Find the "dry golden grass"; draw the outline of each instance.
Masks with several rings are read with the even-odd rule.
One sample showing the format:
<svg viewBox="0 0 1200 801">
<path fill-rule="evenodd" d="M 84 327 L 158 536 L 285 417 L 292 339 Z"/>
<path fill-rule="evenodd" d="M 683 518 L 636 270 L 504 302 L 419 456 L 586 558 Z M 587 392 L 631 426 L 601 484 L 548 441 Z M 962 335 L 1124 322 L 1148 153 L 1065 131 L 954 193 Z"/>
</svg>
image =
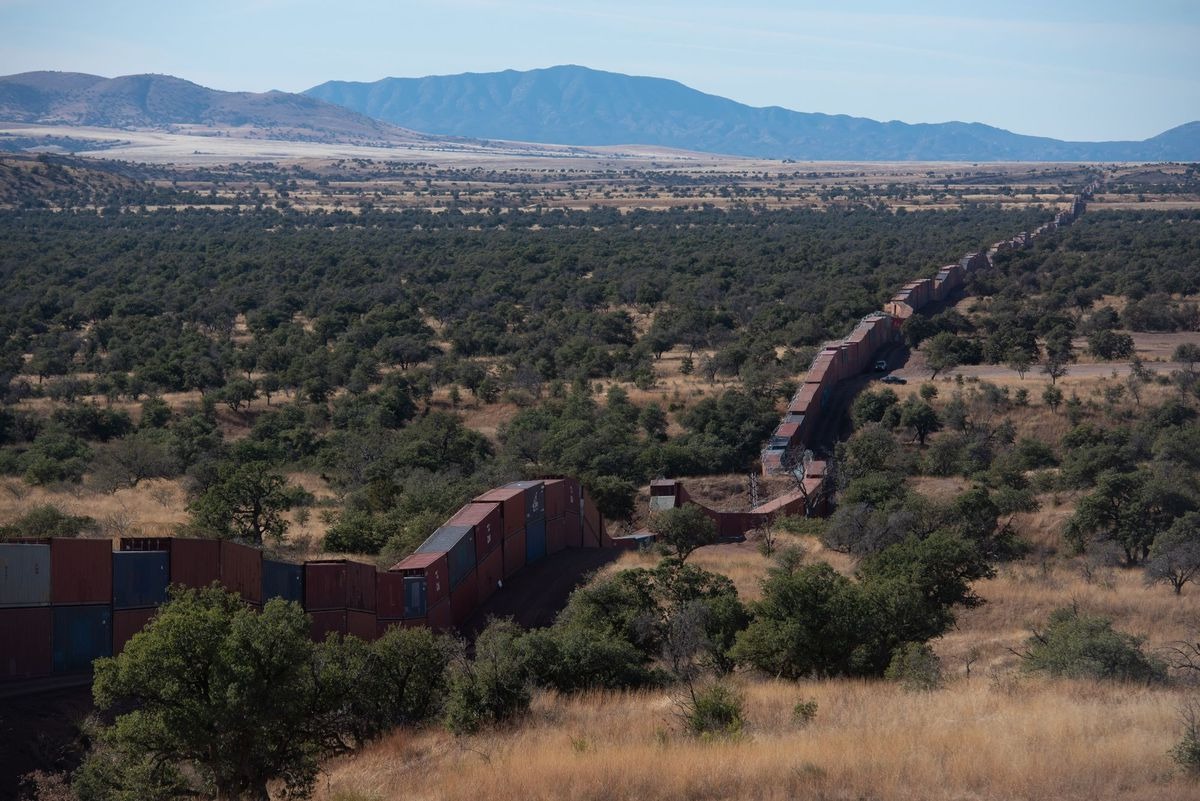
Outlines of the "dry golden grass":
<svg viewBox="0 0 1200 801">
<path fill-rule="evenodd" d="M 27 485 L 20 478 L 0 477 L 0 523 L 10 523 L 37 506 L 52 505 L 67 514 L 92 517 L 100 526 L 102 533 L 107 536 L 169 536 L 175 527 L 187 519 L 185 494 L 178 481 L 159 479 L 141 481 L 136 488 L 121 489 L 113 493 L 96 492 L 86 485 L 58 485 L 50 487 L 35 487 Z"/>
<path fill-rule="evenodd" d="M 1198 785 L 1175 774 L 1167 753 L 1176 738 L 1177 691 L 1130 686 L 1116 691 L 1090 683 L 1032 680 L 997 682 L 979 676 L 931 693 L 906 692 L 889 683 L 846 680 L 798 682 L 764 681 L 743 684 L 749 724 L 742 738 L 707 743 L 680 735 L 673 697 L 661 692 L 595 694 L 571 698 L 539 694 L 530 718 L 514 730 L 456 740 L 441 731 L 399 732 L 354 757 L 332 764 L 316 798 L 411 799 L 596 799 L 866 799 L 895 800 L 974 799 L 1085 800 L 1197 798 Z M 818 701 L 817 718 L 805 727 L 791 722 L 791 708 L 801 698 Z"/>
</svg>

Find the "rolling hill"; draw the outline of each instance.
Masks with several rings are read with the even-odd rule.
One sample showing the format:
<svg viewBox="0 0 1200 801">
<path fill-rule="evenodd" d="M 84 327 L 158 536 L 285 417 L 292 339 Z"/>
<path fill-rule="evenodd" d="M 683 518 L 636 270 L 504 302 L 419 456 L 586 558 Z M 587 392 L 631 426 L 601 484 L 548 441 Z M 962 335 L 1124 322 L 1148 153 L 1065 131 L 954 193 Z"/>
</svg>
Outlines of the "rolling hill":
<svg viewBox="0 0 1200 801">
<path fill-rule="evenodd" d="M 908 124 L 848 116 L 798 112 L 778 107 L 757 108 L 698 91 L 675 81 L 599 71 L 577 66 L 559 66 L 546 69 L 407 78 L 387 78 L 370 83 L 330 81 L 307 90 L 305 94 L 392 124 L 436 134 L 587 146 L 641 144 L 757 157 L 817 160 L 1119 161 L 1123 160 L 1200 160 L 1200 122 L 1189 123 L 1142 142 L 1070 142 L 1018 134 L 979 123 Z"/>
</svg>

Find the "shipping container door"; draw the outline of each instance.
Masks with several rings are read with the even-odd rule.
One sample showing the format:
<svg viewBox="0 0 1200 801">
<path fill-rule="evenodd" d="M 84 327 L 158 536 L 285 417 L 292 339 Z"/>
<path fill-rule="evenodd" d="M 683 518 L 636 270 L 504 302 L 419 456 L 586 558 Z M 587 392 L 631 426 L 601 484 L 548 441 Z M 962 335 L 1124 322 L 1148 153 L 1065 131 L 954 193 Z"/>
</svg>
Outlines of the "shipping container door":
<svg viewBox="0 0 1200 801">
<path fill-rule="evenodd" d="M 156 606 L 166 602 L 169 579 L 169 554 L 164 551 L 127 551 L 113 553 L 113 606 L 120 609 Z"/>
<path fill-rule="evenodd" d="M 94 659 L 112 655 L 112 613 L 110 606 L 54 606 L 53 657 L 53 672 L 58 673 L 90 671 Z"/>
<path fill-rule="evenodd" d="M 49 604 L 51 599 L 51 545 L 0 543 L 0 606 L 28 607 Z"/>
<path fill-rule="evenodd" d="M 425 617 L 427 609 L 427 580 L 423 577 L 409 576 L 404 578 L 404 618 L 412 618 Z"/>
<path fill-rule="evenodd" d="M 526 563 L 532 563 L 538 561 L 546 555 L 547 548 L 546 533 L 546 522 L 542 520 L 529 524 L 526 529 L 525 552 Z"/>
</svg>

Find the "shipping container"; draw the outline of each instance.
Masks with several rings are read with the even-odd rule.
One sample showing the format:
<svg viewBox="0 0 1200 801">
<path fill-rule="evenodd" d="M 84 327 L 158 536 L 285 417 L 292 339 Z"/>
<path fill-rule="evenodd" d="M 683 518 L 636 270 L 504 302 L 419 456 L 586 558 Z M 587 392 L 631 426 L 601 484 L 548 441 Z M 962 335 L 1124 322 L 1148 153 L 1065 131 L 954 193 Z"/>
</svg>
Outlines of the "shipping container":
<svg viewBox="0 0 1200 801">
<path fill-rule="evenodd" d="M 51 601 L 55 604 L 111 604 L 113 595 L 112 576 L 112 542 L 108 539 L 78 539 L 56 538 L 51 541 Z"/>
<path fill-rule="evenodd" d="M 443 553 L 447 555 L 449 578 L 449 586 L 452 590 L 465 580 L 468 573 L 475 568 L 475 550 L 473 533 L 470 526 L 454 525 L 444 525 L 439 528 L 417 549 L 416 553 Z"/>
<path fill-rule="evenodd" d="M 565 515 L 566 543 L 568 548 L 578 548 L 583 547 L 582 526 L 582 520 L 581 516 L 570 511 Z"/>
<path fill-rule="evenodd" d="M 505 579 L 511 576 L 525 566 L 525 547 L 526 537 L 524 528 L 505 538 L 503 549 L 504 573 Z"/>
<path fill-rule="evenodd" d="M 533 481 L 522 481 L 509 483 L 506 487 L 512 489 L 520 489 L 524 492 L 525 506 L 525 519 L 526 527 L 532 521 L 545 519 L 545 492 L 544 483 L 538 479 Z"/>
<path fill-rule="evenodd" d="M 112 553 L 113 597 L 113 609 L 130 609 L 156 606 L 166 602 L 169 580 L 169 555 L 167 551 L 120 551 Z"/>
<path fill-rule="evenodd" d="M 496 550 L 481 560 L 477 568 L 478 602 L 481 604 L 491 598 L 494 593 L 498 590 L 504 576 L 504 563 L 502 550 Z"/>
<path fill-rule="evenodd" d="M 547 551 L 547 533 L 545 520 L 531 522 L 526 528 L 525 553 L 526 564 L 531 564 L 537 562 L 545 556 Z"/>
<path fill-rule="evenodd" d="M 502 507 L 502 520 L 505 538 L 516 531 L 524 528 L 526 513 L 525 491 L 520 488 L 505 487 L 493 489 L 475 498 L 475 502 L 487 502 L 500 503 Z"/>
<path fill-rule="evenodd" d="M 545 515 L 548 520 L 560 517 L 565 513 L 568 507 L 567 484 L 564 479 L 549 479 L 544 481 Z"/>
<path fill-rule="evenodd" d="M 220 581 L 220 541 L 207 539 L 171 538 L 169 547 L 171 583 L 191 588 L 203 588 Z"/>
<path fill-rule="evenodd" d="M 52 647 L 53 627 L 52 609 L 48 606 L 29 608 L 0 608 L 0 682 L 35 678 L 50 675 L 53 665 L 53 651 Z"/>
<path fill-rule="evenodd" d="M 554 554 L 564 550 L 567 546 L 567 535 L 566 520 L 565 515 L 554 519 L 549 519 L 546 521 L 547 539 L 547 554 Z"/>
<path fill-rule="evenodd" d="M 263 603 L 263 560 L 262 551 L 256 548 L 228 541 L 220 541 L 220 570 L 221 582 L 227 590 L 238 593 L 245 601 L 256 604 Z"/>
<path fill-rule="evenodd" d="M 376 608 L 377 616 L 381 619 L 397 620 L 406 617 L 405 610 L 405 577 L 397 572 L 382 572 L 376 576 Z M 422 585 L 421 595 L 422 617 L 424 614 L 424 588 Z M 425 584 L 422 577 L 421 584 Z"/>
<path fill-rule="evenodd" d="M 0 543 L 0 606 L 28 607 L 49 604 L 51 600 L 51 546 L 47 544 L 32 544 Z"/>
<path fill-rule="evenodd" d="M 569 513 L 574 513 L 578 515 L 582 515 L 582 496 L 580 484 L 577 479 L 570 477 L 563 479 L 565 487 L 565 510 Z"/>
<path fill-rule="evenodd" d="M 114 609 L 112 617 L 113 647 L 113 655 L 119 655 L 130 640 L 147 625 L 157 610 L 153 608 L 139 608 L 137 609 Z"/>
<path fill-rule="evenodd" d="M 264 604 L 272 599 L 277 598 L 302 604 L 304 603 L 304 567 L 300 565 L 281 562 L 263 558 L 262 563 L 262 577 L 261 600 Z"/>
<path fill-rule="evenodd" d="M 113 632 L 111 607 L 107 605 L 69 605 L 53 607 L 53 672 L 64 673 L 90 671 L 95 659 L 112 655 Z"/>
<path fill-rule="evenodd" d="M 474 540 L 475 556 L 477 561 L 500 547 L 503 537 L 502 504 L 494 502 L 474 502 L 466 505 L 447 522 L 451 525 L 465 525 L 471 527 Z"/>
<path fill-rule="evenodd" d="M 583 532 L 583 547 L 602 547 L 601 524 L 601 517 L 598 509 L 589 497 L 584 497 Z M 680 502 L 684 501 L 684 498 L 680 498 Z"/>
<path fill-rule="evenodd" d="M 306 611 L 346 609 L 374 612 L 376 607 L 375 598 L 376 569 L 371 565 L 343 559 L 333 560 L 313 560 L 305 563 L 304 593 Z"/>
<path fill-rule="evenodd" d="M 396 573 L 408 578 L 420 579 L 424 582 L 426 603 L 431 607 L 448 598 L 450 589 L 448 559 L 445 553 L 418 553 L 409 556 L 389 569 L 388 573 Z"/>
<path fill-rule="evenodd" d="M 460 626 L 475 613 L 478 605 L 478 591 L 475 571 L 473 569 L 456 588 L 452 589 L 450 600 L 451 621 L 454 626 Z"/>
<path fill-rule="evenodd" d="M 435 606 L 429 608 L 426 621 L 429 628 L 438 632 L 450 631 L 453 627 L 453 614 L 450 601 L 448 598 Z"/>
<path fill-rule="evenodd" d="M 324 640 L 331 634 L 335 633 L 344 636 L 353 636 L 368 642 L 372 641 L 378 636 L 377 619 L 373 612 L 354 610 L 323 610 L 309 613 L 311 620 L 310 635 L 313 640 L 319 642 Z"/>
</svg>

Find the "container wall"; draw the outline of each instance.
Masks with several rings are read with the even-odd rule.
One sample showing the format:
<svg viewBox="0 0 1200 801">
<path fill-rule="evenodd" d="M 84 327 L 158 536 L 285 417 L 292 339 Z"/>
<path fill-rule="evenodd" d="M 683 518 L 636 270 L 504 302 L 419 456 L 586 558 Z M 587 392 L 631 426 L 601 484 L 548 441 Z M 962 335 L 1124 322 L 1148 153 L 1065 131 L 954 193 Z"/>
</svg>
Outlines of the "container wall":
<svg viewBox="0 0 1200 801">
<path fill-rule="evenodd" d="M 229 590 L 237 593 L 248 602 L 258 604 L 263 603 L 263 557 L 260 549 L 226 541 L 220 541 L 220 567 L 221 583 Z"/>
<path fill-rule="evenodd" d="M 355 562 L 349 562 L 347 566 L 347 589 L 346 608 L 366 612 L 376 612 L 376 577 L 377 571 L 373 565 Z"/>
<path fill-rule="evenodd" d="M 482 603 L 488 600 L 499 588 L 504 576 L 504 564 L 502 551 L 498 550 L 491 553 L 480 562 L 477 569 L 478 601 Z"/>
<path fill-rule="evenodd" d="M 0 608 L 0 681 L 22 680 L 46 676 L 51 673 L 53 664 L 52 638 L 53 634 L 53 619 L 51 607 L 45 606 L 33 608 Z"/>
<path fill-rule="evenodd" d="M 171 583 L 191 588 L 202 588 L 220 580 L 220 544 L 219 540 L 176 538 L 171 541 L 170 554 L 170 567 Z"/>
<path fill-rule="evenodd" d="M 0 543 L 0 606 L 28 607 L 49 604 L 51 600 L 51 546 L 47 544 L 26 544 Z"/>
<path fill-rule="evenodd" d="M 454 626 L 460 626 L 473 615 L 477 608 L 478 604 L 477 584 L 475 571 L 473 569 L 457 587 L 452 590 L 450 600 L 452 621 Z"/>
<path fill-rule="evenodd" d="M 583 546 L 582 527 L 582 519 L 579 515 L 569 511 L 565 517 L 566 545 L 570 548 L 579 548 Z"/>
<path fill-rule="evenodd" d="M 523 528 L 505 539 L 503 551 L 504 577 L 508 578 L 525 566 L 525 546 L 526 536 Z"/>
<path fill-rule="evenodd" d="M 561 516 L 567 511 L 567 482 L 562 479 L 544 480 L 545 504 L 545 515 L 547 519 L 553 519 Z"/>
<path fill-rule="evenodd" d="M 547 538 L 546 521 L 538 520 L 526 525 L 525 560 L 527 564 L 531 564 L 545 557 L 547 550 Z"/>
<path fill-rule="evenodd" d="M 375 612 L 356 610 L 348 610 L 346 615 L 347 623 L 347 634 L 361 639 L 368 642 L 374 641 L 377 636 L 377 618 Z"/>
<path fill-rule="evenodd" d="M 304 590 L 304 566 L 291 564 L 268 559 L 262 559 L 262 581 L 261 598 L 264 603 L 274 598 L 278 598 L 303 604 L 305 599 Z"/>
<path fill-rule="evenodd" d="M 567 548 L 567 522 L 565 516 L 561 516 L 556 519 L 550 519 L 546 521 L 547 533 L 547 554 L 553 554 L 557 553 Z"/>
<path fill-rule="evenodd" d="M 149 622 L 157 610 L 151 608 L 141 608 L 137 609 L 114 609 L 112 620 L 113 644 L 113 655 L 119 655 L 132 637 L 142 630 Z"/>
<path fill-rule="evenodd" d="M 435 631 L 442 632 L 450 630 L 453 626 L 453 617 L 449 598 L 436 605 L 429 608 L 427 619 L 427 623 L 429 627 Z"/>
<path fill-rule="evenodd" d="M 426 579 L 427 604 L 432 606 L 448 598 L 450 588 L 448 576 L 448 556 L 444 554 L 414 554 L 392 567 L 388 572 L 395 572 L 403 575 L 420 577 Z"/>
<path fill-rule="evenodd" d="M 475 502 L 496 502 L 501 504 L 502 508 L 501 512 L 504 535 L 507 536 L 524 527 L 525 515 L 525 499 L 523 490 L 519 488 L 507 487 L 493 489 L 477 497 Z"/>
<path fill-rule="evenodd" d="M 95 659 L 112 655 L 113 632 L 111 607 L 106 605 L 53 606 L 53 672 L 66 673 L 90 671 Z"/>
<path fill-rule="evenodd" d="M 113 592 L 112 579 L 112 542 L 108 539 L 77 539 L 55 538 L 51 543 L 51 601 L 55 604 L 111 604 Z"/>
<path fill-rule="evenodd" d="M 406 597 L 405 586 L 406 577 L 398 572 L 386 572 L 378 574 L 376 582 L 376 605 L 378 617 L 385 619 L 399 619 L 405 617 L 405 601 Z M 424 577 L 418 579 L 424 584 Z"/>
<path fill-rule="evenodd" d="M 481 502 L 477 501 L 466 505 L 450 519 L 449 524 L 472 526 L 473 530 L 475 553 L 477 561 L 500 547 L 504 533 L 502 518 L 503 503 L 495 502 Z"/>
<path fill-rule="evenodd" d="M 545 488 L 542 481 L 521 481 L 510 483 L 507 488 L 520 488 L 524 492 L 525 514 L 525 522 L 527 528 L 530 522 L 545 519 Z"/>
<path fill-rule="evenodd" d="M 402 589 L 403 597 L 400 611 L 403 618 L 422 618 L 426 616 L 429 604 L 428 587 L 428 582 L 425 577 L 405 576 L 403 580 Z"/>
<path fill-rule="evenodd" d="M 457 586 L 475 566 L 475 551 L 472 527 L 460 525 L 443 525 L 417 549 L 417 554 L 446 554 L 449 577 L 449 584 L 451 589 Z"/>
<path fill-rule="evenodd" d="M 127 609 L 156 606 L 166 602 L 169 579 L 169 554 L 165 551 L 122 551 L 112 553 L 113 597 L 113 609 Z"/>
<path fill-rule="evenodd" d="M 310 630 L 310 638 L 316 642 L 322 642 L 332 633 L 344 635 L 348 632 L 347 623 L 347 610 L 340 610 L 330 610 L 312 611 L 308 613 L 311 619 Z"/>
</svg>

